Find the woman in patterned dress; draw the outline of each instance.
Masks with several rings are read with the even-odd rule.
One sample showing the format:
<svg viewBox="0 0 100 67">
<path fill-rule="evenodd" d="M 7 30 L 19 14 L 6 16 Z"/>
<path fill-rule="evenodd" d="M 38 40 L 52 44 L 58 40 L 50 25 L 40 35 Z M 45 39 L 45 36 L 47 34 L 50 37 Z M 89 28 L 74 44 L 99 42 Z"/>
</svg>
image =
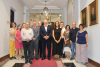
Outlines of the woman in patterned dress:
<svg viewBox="0 0 100 67">
<path fill-rule="evenodd" d="M 79 26 L 80 30 L 77 32 L 76 39 L 76 59 L 75 57 L 76 62 L 78 62 L 84 64 L 88 63 L 87 51 L 88 43 L 88 35 L 87 31 L 83 30 L 83 25 L 81 23 Z"/>
</svg>

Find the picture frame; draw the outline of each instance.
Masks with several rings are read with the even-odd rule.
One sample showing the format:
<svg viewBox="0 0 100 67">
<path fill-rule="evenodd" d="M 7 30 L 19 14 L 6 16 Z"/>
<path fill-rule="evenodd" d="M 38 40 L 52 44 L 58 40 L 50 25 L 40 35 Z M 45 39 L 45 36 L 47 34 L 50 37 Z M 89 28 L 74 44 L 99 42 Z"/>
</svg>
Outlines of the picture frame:
<svg viewBox="0 0 100 67">
<path fill-rule="evenodd" d="M 96 0 L 92 2 L 89 6 L 89 26 L 91 26 L 97 24 L 98 24 L 98 0 Z"/>
<path fill-rule="evenodd" d="M 81 11 L 81 25 L 82 23 L 84 27 L 87 27 L 88 26 L 87 15 L 87 7 L 85 8 Z"/>
</svg>

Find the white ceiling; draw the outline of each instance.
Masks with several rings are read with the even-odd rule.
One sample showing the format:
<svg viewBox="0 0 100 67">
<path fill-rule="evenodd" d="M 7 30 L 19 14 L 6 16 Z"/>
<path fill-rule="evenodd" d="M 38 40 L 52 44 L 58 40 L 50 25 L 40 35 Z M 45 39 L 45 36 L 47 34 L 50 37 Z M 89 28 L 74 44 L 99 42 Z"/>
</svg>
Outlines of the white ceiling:
<svg viewBox="0 0 100 67">
<path fill-rule="evenodd" d="M 19 0 L 29 9 L 36 9 L 34 10 L 39 9 L 43 9 L 45 6 L 45 1 L 48 1 L 46 3 L 46 7 L 48 7 L 48 9 L 62 9 L 67 5 L 67 1 L 69 0 Z"/>
</svg>

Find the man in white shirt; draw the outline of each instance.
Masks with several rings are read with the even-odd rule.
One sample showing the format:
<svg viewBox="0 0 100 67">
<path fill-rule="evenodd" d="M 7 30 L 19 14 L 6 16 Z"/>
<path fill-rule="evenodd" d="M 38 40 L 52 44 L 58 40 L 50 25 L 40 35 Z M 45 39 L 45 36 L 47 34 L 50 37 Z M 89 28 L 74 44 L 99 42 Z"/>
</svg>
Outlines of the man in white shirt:
<svg viewBox="0 0 100 67">
<path fill-rule="evenodd" d="M 60 27 L 62 30 L 62 37 L 61 41 L 62 43 L 62 47 L 61 47 L 63 51 L 63 48 L 64 38 L 63 34 L 65 30 L 64 23 L 62 22 L 60 23 Z"/>
<path fill-rule="evenodd" d="M 34 35 L 32 29 L 31 28 L 29 28 L 29 22 L 27 22 L 25 23 L 26 26 L 25 26 L 25 28 L 22 29 L 21 32 L 22 41 L 23 41 L 23 47 L 24 47 L 24 55 L 25 55 L 25 64 L 29 62 L 31 64 L 33 63 L 31 62 L 31 46 L 33 45 L 31 43 L 32 42 L 32 39 Z M 27 57 L 27 51 L 28 51 L 28 57 Z M 29 58 L 28 58 L 29 57 Z"/>
</svg>

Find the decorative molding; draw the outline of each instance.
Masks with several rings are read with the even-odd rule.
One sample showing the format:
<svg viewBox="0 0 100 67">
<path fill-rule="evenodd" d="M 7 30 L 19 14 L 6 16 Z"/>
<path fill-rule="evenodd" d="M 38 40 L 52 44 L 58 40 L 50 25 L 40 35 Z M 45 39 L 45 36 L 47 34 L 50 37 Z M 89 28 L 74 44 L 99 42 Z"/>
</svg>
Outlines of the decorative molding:
<svg viewBox="0 0 100 67">
<path fill-rule="evenodd" d="M 96 67 L 100 67 L 100 64 L 97 62 L 96 62 L 93 60 L 89 58 L 88 59 L 89 63 L 95 66 Z"/>
<path fill-rule="evenodd" d="M 53 0 L 48 0 L 46 3 L 47 4 L 49 4 L 55 1 Z M 43 4 L 45 4 L 45 2 L 46 1 L 39 0 L 37 1 Z"/>
</svg>

